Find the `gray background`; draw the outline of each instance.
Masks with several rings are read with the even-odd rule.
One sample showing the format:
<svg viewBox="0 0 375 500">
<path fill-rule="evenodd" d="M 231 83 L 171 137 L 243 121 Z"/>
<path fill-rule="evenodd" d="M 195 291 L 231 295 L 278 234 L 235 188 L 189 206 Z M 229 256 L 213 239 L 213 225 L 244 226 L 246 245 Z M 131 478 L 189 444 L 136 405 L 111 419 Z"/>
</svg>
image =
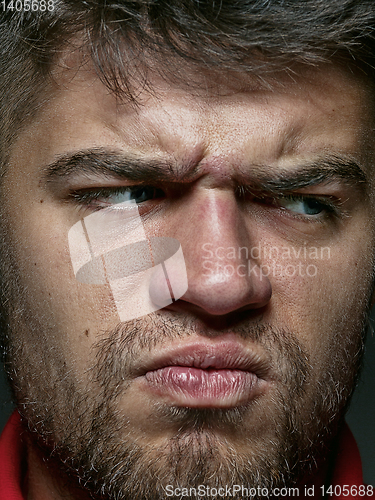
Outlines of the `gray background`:
<svg viewBox="0 0 375 500">
<path fill-rule="evenodd" d="M 375 393 L 374 389 L 375 375 L 375 335 L 370 333 L 367 340 L 365 357 L 364 362 L 364 367 L 361 378 L 353 398 L 351 407 L 347 416 L 347 420 L 356 439 L 359 446 L 362 458 L 364 475 L 364 479 L 367 484 L 371 484 L 375 486 Z M 1 402 L 0 413 L 0 427 L 3 427 L 13 408 L 8 388 L 3 374 L 3 370 L 0 369 L 0 398 Z M 374 310 L 373 312 L 373 318 L 375 318 Z"/>
</svg>

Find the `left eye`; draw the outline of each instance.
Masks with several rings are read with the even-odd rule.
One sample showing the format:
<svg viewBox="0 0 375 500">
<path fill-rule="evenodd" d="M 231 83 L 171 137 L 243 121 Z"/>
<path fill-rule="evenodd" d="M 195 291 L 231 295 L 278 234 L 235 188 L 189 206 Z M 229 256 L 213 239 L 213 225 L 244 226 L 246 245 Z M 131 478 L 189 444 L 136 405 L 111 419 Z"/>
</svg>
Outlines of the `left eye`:
<svg viewBox="0 0 375 500">
<path fill-rule="evenodd" d="M 322 201 L 316 198 L 289 196 L 291 197 L 285 196 L 287 197 L 281 197 L 277 199 L 277 205 L 299 214 L 304 215 L 310 216 L 319 215 L 323 213 L 332 212 L 333 210 L 330 204 Z"/>
</svg>

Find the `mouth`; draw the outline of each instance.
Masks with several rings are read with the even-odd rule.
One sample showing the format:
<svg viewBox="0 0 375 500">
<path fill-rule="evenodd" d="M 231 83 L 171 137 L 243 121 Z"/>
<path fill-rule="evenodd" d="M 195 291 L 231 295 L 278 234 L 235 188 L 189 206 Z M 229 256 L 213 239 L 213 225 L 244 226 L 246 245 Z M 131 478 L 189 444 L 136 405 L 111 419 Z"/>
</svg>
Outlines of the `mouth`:
<svg viewBox="0 0 375 500">
<path fill-rule="evenodd" d="M 270 369 L 266 359 L 253 350 L 246 349 L 236 340 L 229 339 L 216 342 L 192 342 L 163 349 L 162 353 L 152 356 L 139 371 L 138 376 L 142 380 L 143 389 L 154 397 L 174 406 L 196 408 L 215 408 L 228 409 L 247 404 L 265 391 L 268 384 L 268 374 Z"/>
</svg>

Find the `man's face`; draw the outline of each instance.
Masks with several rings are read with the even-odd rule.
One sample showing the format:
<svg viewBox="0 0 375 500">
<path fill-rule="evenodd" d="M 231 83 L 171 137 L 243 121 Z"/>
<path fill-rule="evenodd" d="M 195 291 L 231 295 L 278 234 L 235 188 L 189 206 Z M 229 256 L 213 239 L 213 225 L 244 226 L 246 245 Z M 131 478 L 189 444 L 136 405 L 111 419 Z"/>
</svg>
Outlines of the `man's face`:
<svg viewBox="0 0 375 500">
<path fill-rule="evenodd" d="M 309 466 L 320 462 L 323 443 L 336 428 L 353 385 L 372 288 L 373 231 L 371 121 L 367 90 L 358 79 L 332 67 L 323 67 L 270 89 L 252 88 L 231 82 L 227 87 L 203 80 L 194 91 L 153 78 L 153 94 L 140 90 L 138 106 L 116 100 L 89 70 L 59 72 L 52 98 L 14 144 L 2 189 L 3 273 L 8 283 L 6 310 L 10 327 L 14 384 L 22 413 L 66 465 L 78 468 L 88 487 L 119 496 L 129 494 L 153 498 L 168 484 L 191 486 L 195 484 L 277 484 L 308 477 Z M 99 210 L 110 208 L 129 199 L 135 199 L 146 237 L 172 237 L 182 245 L 189 288 L 180 299 L 154 313 L 120 323 L 110 284 L 82 284 L 74 276 L 67 235 L 74 224 Z M 162 289 L 161 280 L 154 279 L 152 287 Z"/>
</svg>

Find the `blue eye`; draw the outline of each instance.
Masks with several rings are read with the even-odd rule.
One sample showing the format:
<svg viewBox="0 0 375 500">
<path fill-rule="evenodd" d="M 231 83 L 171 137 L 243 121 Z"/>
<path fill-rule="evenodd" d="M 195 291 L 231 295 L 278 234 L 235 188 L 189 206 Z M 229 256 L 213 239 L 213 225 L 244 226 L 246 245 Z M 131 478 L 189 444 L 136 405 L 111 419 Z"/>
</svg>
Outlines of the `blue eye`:
<svg viewBox="0 0 375 500">
<path fill-rule="evenodd" d="M 155 188 L 149 187 L 150 186 L 146 186 L 144 187 L 137 188 L 135 189 L 130 191 L 130 197 L 137 203 L 141 203 L 148 200 L 153 199 L 155 195 Z"/>
<path fill-rule="evenodd" d="M 162 191 L 150 186 L 135 186 L 134 188 L 130 187 L 130 188 L 116 190 L 113 194 L 110 194 L 106 196 L 100 196 L 100 198 L 105 199 L 106 203 L 111 204 L 115 204 L 133 200 L 138 204 L 161 196 L 160 192 Z"/>
<path fill-rule="evenodd" d="M 161 189 L 151 186 L 120 186 L 122 187 L 110 188 L 99 188 L 78 190 L 72 193 L 71 192 L 71 197 L 81 205 L 91 208 L 99 209 L 108 207 L 129 201 L 134 201 L 139 204 L 155 199 L 164 197 L 165 193 Z"/>
<path fill-rule="evenodd" d="M 319 215 L 328 212 L 332 212 L 332 208 L 330 204 L 322 201 L 316 198 L 293 196 L 288 196 L 284 197 L 277 198 L 277 205 L 278 205 L 291 211 L 302 215 L 313 216 Z"/>
</svg>

